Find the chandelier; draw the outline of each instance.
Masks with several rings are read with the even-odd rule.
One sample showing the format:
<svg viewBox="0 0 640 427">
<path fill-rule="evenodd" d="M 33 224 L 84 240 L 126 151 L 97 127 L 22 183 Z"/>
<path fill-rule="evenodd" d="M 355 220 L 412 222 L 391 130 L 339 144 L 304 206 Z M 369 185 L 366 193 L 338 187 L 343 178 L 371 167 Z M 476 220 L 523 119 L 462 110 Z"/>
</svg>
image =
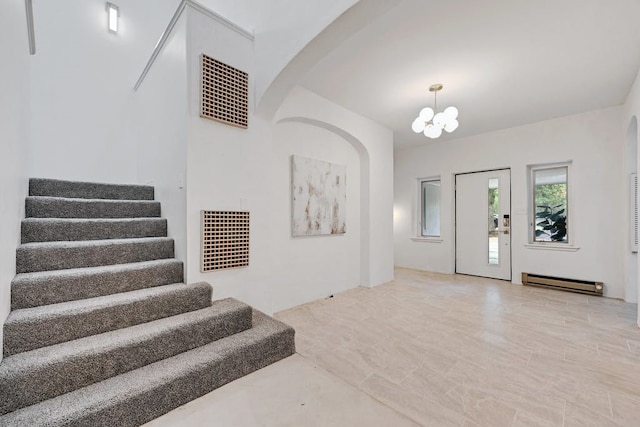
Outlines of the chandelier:
<svg viewBox="0 0 640 427">
<path fill-rule="evenodd" d="M 418 116 L 412 123 L 412 130 L 416 133 L 422 133 L 427 137 L 434 139 L 441 136 L 443 130 L 450 133 L 458 129 L 459 123 L 457 119 L 458 115 L 458 109 L 453 106 L 448 107 L 442 112 L 437 112 L 437 93 L 444 88 L 442 84 L 434 84 L 429 87 L 429 91 L 434 93 L 434 108 L 426 107 L 421 110 Z"/>
</svg>

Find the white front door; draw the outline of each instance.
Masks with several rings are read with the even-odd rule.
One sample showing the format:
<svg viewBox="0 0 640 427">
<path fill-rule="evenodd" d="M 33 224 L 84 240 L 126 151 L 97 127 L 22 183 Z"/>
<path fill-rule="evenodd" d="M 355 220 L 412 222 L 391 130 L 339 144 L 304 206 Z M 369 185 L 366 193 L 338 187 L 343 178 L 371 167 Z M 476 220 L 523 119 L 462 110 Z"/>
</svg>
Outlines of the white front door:
<svg viewBox="0 0 640 427">
<path fill-rule="evenodd" d="M 456 210 L 456 273 L 472 275 L 507 280 L 511 280 L 511 252 L 510 245 L 511 241 L 510 184 L 510 169 L 462 174 L 456 175 Z"/>
</svg>

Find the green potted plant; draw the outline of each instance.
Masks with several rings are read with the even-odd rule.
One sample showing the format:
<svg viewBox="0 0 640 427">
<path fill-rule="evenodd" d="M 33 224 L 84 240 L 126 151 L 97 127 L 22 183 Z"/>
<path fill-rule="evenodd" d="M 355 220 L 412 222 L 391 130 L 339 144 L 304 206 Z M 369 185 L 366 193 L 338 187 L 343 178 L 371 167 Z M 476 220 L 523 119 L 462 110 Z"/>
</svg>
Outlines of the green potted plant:
<svg viewBox="0 0 640 427">
<path fill-rule="evenodd" d="M 536 216 L 536 240 L 560 242 L 566 241 L 567 232 L 566 209 L 563 204 L 555 206 L 537 205 Z"/>
</svg>

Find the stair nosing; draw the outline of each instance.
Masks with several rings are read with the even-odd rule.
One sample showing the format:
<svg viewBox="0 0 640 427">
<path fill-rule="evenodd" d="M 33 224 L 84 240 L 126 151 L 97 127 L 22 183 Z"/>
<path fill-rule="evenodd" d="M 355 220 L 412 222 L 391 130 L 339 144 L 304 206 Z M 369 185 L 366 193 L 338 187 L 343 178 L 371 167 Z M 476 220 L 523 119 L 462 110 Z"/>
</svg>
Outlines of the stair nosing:
<svg viewBox="0 0 640 427">
<path fill-rule="evenodd" d="M 6 320 L 4 326 L 28 322 L 34 319 L 44 320 L 90 312 L 94 310 L 122 305 L 180 291 L 190 291 L 199 287 L 203 286 L 204 282 L 200 282 L 194 284 L 176 283 L 158 286 L 96 297 L 58 303 L 41 306 L 12 310 Z"/>
<path fill-rule="evenodd" d="M 167 222 L 167 219 L 162 217 L 127 217 L 91 218 L 71 217 L 67 218 L 63 217 L 27 217 L 22 220 L 23 223 L 50 222 L 75 222 L 79 223 L 96 222 L 114 223 L 115 222 Z"/>
<path fill-rule="evenodd" d="M 64 179 L 51 178 L 37 177 L 29 177 L 29 183 L 36 181 L 44 181 L 56 183 L 66 183 L 76 185 L 86 185 L 105 186 L 122 187 L 135 188 L 137 187 L 142 188 L 153 189 L 154 186 L 146 184 L 132 184 L 110 183 L 103 182 L 81 181 L 75 181 Z"/>
<path fill-rule="evenodd" d="M 104 246 L 113 246 L 140 243 L 163 242 L 172 242 L 175 240 L 170 237 L 136 237 L 132 238 L 105 239 L 87 240 L 57 241 L 34 242 L 22 243 L 18 245 L 18 249 L 25 249 L 56 248 L 60 249 L 69 248 L 97 247 Z"/>
<path fill-rule="evenodd" d="M 30 196 L 26 196 L 26 200 L 41 200 L 43 199 L 52 200 L 73 201 L 87 203 L 95 202 L 108 203 L 121 203 L 129 203 L 152 204 L 160 204 L 160 201 L 153 199 L 154 200 L 126 199 L 100 199 L 78 198 L 67 197 L 53 196 Z"/>
<path fill-rule="evenodd" d="M 153 260 L 136 262 L 119 264 L 115 264 L 87 267 L 83 267 L 55 270 L 49 270 L 19 273 L 14 276 L 12 283 L 19 282 L 30 279 L 44 278 L 48 276 L 58 276 L 73 275 L 82 276 L 84 272 L 88 275 L 94 273 L 126 270 L 130 269 L 134 270 L 139 269 L 135 267 L 143 268 L 149 266 L 168 264 L 180 264 L 183 262 L 175 258 L 165 258 Z"/>
</svg>

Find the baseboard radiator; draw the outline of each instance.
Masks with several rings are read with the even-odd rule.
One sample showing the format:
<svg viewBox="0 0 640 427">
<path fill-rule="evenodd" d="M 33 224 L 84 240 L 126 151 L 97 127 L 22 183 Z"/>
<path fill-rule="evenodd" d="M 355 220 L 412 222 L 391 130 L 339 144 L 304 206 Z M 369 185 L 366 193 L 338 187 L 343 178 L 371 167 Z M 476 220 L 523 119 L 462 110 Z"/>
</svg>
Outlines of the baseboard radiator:
<svg viewBox="0 0 640 427">
<path fill-rule="evenodd" d="M 602 282 L 579 280 L 562 278 L 526 273 L 522 273 L 522 281 L 523 285 L 549 288 L 599 296 L 603 295 L 604 286 Z"/>
</svg>

